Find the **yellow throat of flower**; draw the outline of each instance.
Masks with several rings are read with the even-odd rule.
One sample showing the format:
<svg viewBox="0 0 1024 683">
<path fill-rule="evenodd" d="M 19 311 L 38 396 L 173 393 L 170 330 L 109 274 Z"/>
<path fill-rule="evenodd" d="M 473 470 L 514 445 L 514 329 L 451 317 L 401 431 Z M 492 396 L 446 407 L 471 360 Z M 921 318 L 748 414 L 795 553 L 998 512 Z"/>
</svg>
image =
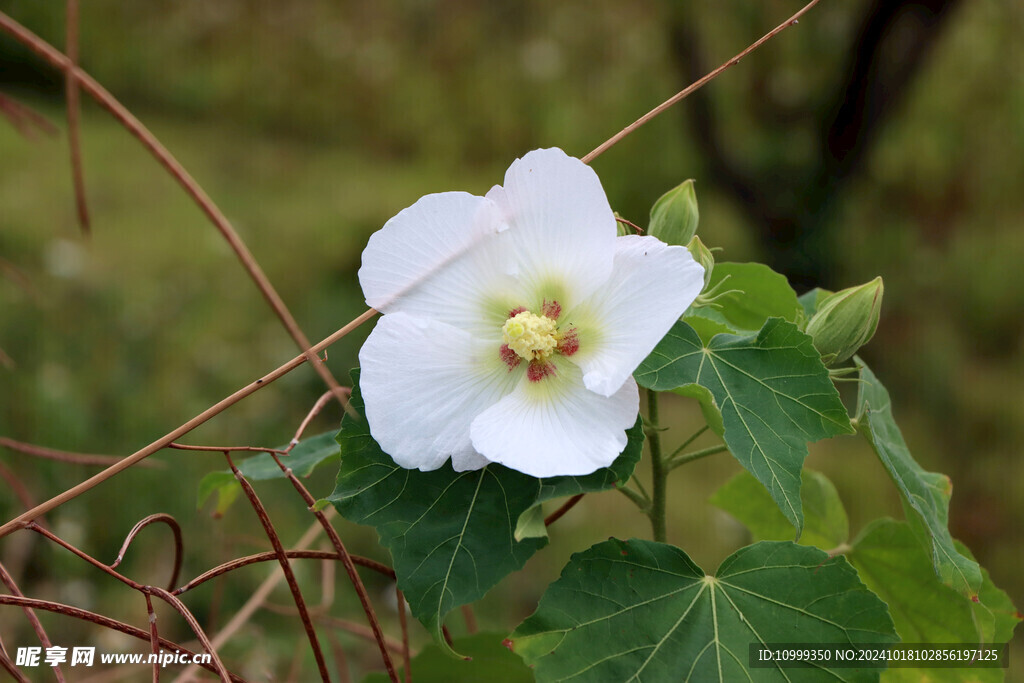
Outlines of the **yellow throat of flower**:
<svg viewBox="0 0 1024 683">
<path fill-rule="evenodd" d="M 502 328 L 503 340 L 508 347 L 524 360 L 546 360 L 556 348 L 558 344 L 556 337 L 557 328 L 555 321 L 543 315 L 538 316 L 528 311 L 523 311 L 508 319 Z"/>
</svg>

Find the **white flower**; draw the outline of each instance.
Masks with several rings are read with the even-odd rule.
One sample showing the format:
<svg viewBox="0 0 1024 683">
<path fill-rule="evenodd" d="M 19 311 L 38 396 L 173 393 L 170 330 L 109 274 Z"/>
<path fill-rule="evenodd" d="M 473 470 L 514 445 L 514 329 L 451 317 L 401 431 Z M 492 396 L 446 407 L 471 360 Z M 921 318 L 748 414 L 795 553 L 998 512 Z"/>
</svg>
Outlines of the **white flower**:
<svg viewBox="0 0 1024 683">
<path fill-rule="evenodd" d="M 595 171 L 558 149 L 531 151 L 508 168 L 504 186 L 494 186 L 484 198 L 456 191 L 427 195 L 394 217 L 368 241 L 358 275 L 368 304 L 384 314 L 360 351 L 360 383 L 371 434 L 399 466 L 427 471 L 440 467 L 450 457 L 455 470 L 478 469 L 493 461 L 536 477 L 587 474 L 610 464 L 626 446 L 626 431 L 636 420 L 640 400 L 632 373 L 701 291 L 703 271 L 686 249 L 646 236 L 616 237 L 616 222 Z"/>
</svg>

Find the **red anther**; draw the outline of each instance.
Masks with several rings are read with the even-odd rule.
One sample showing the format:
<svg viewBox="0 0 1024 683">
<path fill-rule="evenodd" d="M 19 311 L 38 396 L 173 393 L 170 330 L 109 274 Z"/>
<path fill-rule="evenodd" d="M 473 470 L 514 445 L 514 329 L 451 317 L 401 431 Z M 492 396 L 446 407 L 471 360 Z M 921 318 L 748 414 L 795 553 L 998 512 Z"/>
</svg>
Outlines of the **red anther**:
<svg viewBox="0 0 1024 683">
<path fill-rule="evenodd" d="M 527 308 L 520 306 L 510 310 L 508 317 L 509 319 L 514 317 L 520 313 L 527 312 L 528 310 Z"/>
<path fill-rule="evenodd" d="M 521 357 L 506 344 L 503 344 L 499 350 L 501 360 L 508 366 L 510 371 L 518 366 L 521 361 Z"/>
<path fill-rule="evenodd" d="M 542 305 L 542 314 L 552 320 L 557 320 L 561 313 L 561 305 L 556 301 L 549 302 L 545 299 Z"/>
<path fill-rule="evenodd" d="M 554 364 L 548 361 L 535 360 L 530 362 L 527 372 L 528 379 L 532 382 L 537 382 L 550 375 L 554 375 L 556 371 Z"/>
<path fill-rule="evenodd" d="M 574 326 L 563 332 L 561 338 L 556 348 L 565 356 L 570 356 L 579 350 L 579 342 L 577 330 Z"/>
</svg>

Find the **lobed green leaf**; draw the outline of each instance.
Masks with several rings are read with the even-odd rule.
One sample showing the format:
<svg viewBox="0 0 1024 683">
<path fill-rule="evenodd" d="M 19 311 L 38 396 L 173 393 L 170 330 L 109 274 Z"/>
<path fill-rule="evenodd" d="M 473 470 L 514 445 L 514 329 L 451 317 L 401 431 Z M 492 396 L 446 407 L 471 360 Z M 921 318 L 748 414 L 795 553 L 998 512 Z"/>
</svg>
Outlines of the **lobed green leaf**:
<svg viewBox="0 0 1024 683">
<path fill-rule="evenodd" d="M 709 390 L 722 416 L 725 442 L 734 457 L 766 487 L 786 517 L 799 533 L 803 525 L 800 497 L 800 472 L 807 454 L 807 443 L 853 431 L 847 413 L 811 340 L 792 323 L 772 317 L 757 334 L 746 336 L 719 334 L 705 345 L 694 330 L 684 322 L 677 323 L 636 371 L 635 376 L 641 386 L 661 391 L 697 384 Z"/>
<path fill-rule="evenodd" d="M 892 642 L 897 639 L 884 604 L 865 588 L 844 558 L 830 558 L 820 550 L 785 542 L 763 542 L 741 549 L 725 560 L 714 577 L 708 576 L 679 548 L 649 541 L 612 539 L 573 556 L 560 578 L 548 588 L 537 610 L 511 636 L 513 650 L 533 667 L 538 681 L 706 681 L 761 680 L 765 681 L 878 680 L 878 670 L 841 669 L 749 668 L 749 645 L 758 643 L 807 642 L 856 644 Z"/>
</svg>

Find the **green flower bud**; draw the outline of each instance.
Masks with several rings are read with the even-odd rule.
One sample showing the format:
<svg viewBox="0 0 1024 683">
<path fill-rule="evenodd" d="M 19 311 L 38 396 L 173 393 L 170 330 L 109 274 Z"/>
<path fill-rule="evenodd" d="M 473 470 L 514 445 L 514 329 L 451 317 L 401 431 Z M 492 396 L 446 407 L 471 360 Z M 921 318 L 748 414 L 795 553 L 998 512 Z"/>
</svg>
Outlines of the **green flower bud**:
<svg viewBox="0 0 1024 683">
<path fill-rule="evenodd" d="M 840 291 L 820 299 L 816 312 L 807 325 L 806 332 L 812 337 L 815 348 L 819 351 L 826 366 L 832 366 L 843 362 L 851 357 L 873 337 L 878 324 L 883 294 L 883 282 L 880 276 L 867 283 Z"/>
<path fill-rule="evenodd" d="M 694 180 L 690 179 L 664 194 L 653 204 L 647 233 L 671 245 L 686 245 L 696 233 L 699 219 L 699 212 L 694 187 Z"/>
<path fill-rule="evenodd" d="M 686 247 L 690 252 L 695 261 L 704 268 L 704 289 L 708 287 L 715 264 L 715 260 L 711 250 L 707 248 L 697 236 L 693 236 Z"/>
</svg>

